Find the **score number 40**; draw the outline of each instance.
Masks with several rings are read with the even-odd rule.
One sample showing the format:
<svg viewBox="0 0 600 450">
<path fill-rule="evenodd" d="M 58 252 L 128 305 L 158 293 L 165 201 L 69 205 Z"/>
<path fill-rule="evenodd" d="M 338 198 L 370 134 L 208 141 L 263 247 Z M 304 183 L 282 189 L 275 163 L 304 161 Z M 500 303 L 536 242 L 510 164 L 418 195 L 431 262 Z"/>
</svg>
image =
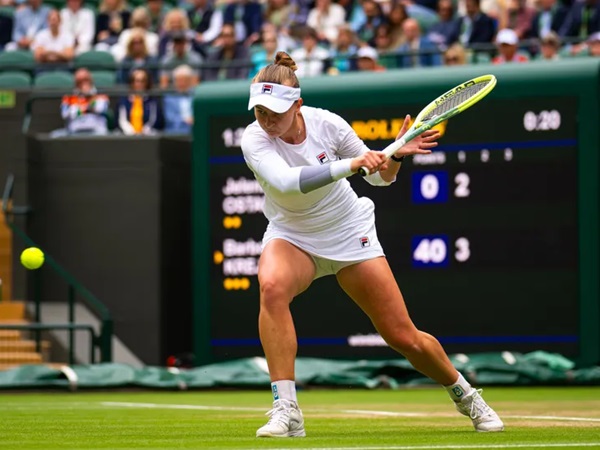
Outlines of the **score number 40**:
<svg viewBox="0 0 600 450">
<path fill-rule="evenodd" d="M 434 266 L 440 267 L 447 266 L 449 262 L 449 254 L 448 250 L 449 244 L 449 240 L 447 236 L 439 235 L 441 236 L 415 236 L 412 240 L 412 256 L 413 266 L 417 267 Z M 454 259 L 458 262 L 464 262 L 468 261 L 471 255 L 470 244 L 469 240 L 464 237 L 460 237 L 454 241 Z"/>
</svg>

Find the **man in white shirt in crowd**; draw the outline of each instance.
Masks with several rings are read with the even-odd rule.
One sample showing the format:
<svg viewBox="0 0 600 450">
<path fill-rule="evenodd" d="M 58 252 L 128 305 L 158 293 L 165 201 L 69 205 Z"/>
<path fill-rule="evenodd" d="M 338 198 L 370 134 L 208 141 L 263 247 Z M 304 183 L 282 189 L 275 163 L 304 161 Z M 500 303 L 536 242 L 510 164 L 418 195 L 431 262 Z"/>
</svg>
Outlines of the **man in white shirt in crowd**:
<svg viewBox="0 0 600 450">
<path fill-rule="evenodd" d="M 326 60 L 330 57 L 329 51 L 323 48 L 318 46 L 318 37 L 316 31 L 312 28 L 306 27 L 302 34 L 302 47 L 293 51 L 291 57 L 296 61 L 298 69 L 296 73 L 299 78 L 314 77 L 324 73 Z"/>
<path fill-rule="evenodd" d="M 94 14 L 90 9 L 82 7 L 84 0 L 66 0 L 66 7 L 61 10 L 60 13 L 64 29 L 71 33 L 75 38 L 76 42 L 75 49 L 75 54 L 80 54 L 91 49 L 95 33 L 95 18 Z"/>
<path fill-rule="evenodd" d="M 74 56 L 74 50 L 75 40 L 72 34 L 70 33 L 61 26 L 61 18 L 58 10 L 51 10 L 48 15 L 48 28 L 41 31 L 36 34 L 31 47 L 34 53 L 34 57 L 37 62 L 49 64 L 56 63 L 64 63 L 72 60 Z"/>
</svg>

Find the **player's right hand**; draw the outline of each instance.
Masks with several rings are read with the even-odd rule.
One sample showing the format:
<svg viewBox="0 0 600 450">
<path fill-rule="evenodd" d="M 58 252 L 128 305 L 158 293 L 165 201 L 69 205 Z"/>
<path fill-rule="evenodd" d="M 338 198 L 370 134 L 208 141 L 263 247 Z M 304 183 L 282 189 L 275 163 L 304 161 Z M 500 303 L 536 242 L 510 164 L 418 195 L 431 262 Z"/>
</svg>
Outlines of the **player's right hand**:
<svg viewBox="0 0 600 450">
<path fill-rule="evenodd" d="M 361 167 L 365 167 L 369 170 L 369 174 L 373 174 L 383 168 L 387 161 L 386 155 L 379 151 L 368 151 L 362 155 L 353 159 L 351 165 L 351 170 L 356 173 Z"/>
</svg>

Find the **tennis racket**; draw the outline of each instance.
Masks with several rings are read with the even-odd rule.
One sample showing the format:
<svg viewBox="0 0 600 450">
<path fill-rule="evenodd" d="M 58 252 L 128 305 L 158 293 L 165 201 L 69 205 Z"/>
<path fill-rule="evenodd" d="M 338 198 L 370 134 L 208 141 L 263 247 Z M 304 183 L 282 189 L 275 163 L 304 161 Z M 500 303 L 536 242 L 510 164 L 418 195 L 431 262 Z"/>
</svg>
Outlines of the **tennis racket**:
<svg viewBox="0 0 600 450">
<path fill-rule="evenodd" d="M 438 124 L 464 111 L 478 102 L 493 90 L 497 81 L 494 75 L 483 75 L 462 83 L 442 95 L 433 101 L 420 112 L 412 125 L 402 138 L 397 140 L 382 150 L 388 159 L 408 142 Z M 369 170 L 365 167 L 361 167 L 358 172 L 363 176 L 369 175 Z"/>
</svg>

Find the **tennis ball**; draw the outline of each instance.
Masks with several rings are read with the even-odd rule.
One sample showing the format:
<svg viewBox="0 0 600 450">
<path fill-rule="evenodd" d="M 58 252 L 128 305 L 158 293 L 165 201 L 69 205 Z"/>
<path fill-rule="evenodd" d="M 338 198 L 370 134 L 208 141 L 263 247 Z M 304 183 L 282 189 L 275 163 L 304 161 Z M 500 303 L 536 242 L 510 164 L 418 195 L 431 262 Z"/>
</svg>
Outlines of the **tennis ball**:
<svg viewBox="0 0 600 450">
<path fill-rule="evenodd" d="M 31 247 L 24 250 L 21 254 L 20 261 L 24 267 L 30 270 L 38 269 L 43 265 L 44 261 L 44 254 L 39 248 Z"/>
</svg>

